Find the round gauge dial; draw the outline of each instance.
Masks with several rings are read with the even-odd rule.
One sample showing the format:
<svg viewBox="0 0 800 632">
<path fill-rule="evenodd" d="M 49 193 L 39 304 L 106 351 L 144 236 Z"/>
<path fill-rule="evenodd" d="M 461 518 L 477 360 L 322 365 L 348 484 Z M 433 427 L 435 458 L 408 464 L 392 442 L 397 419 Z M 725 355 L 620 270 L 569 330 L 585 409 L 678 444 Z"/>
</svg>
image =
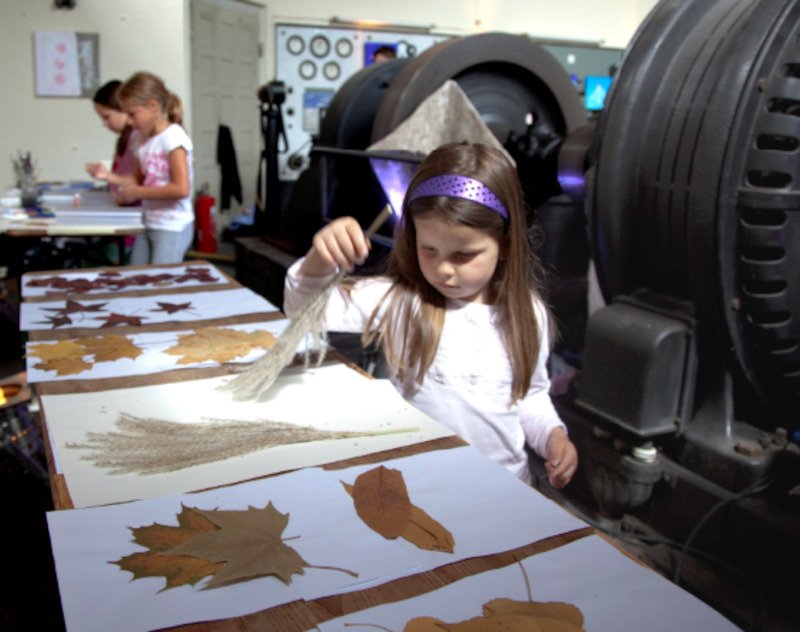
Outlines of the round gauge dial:
<svg viewBox="0 0 800 632">
<path fill-rule="evenodd" d="M 298 55 L 302 53 L 305 49 L 305 42 L 299 35 L 293 35 L 287 40 L 286 45 L 287 49 L 290 53 L 294 55 Z"/>
<path fill-rule="evenodd" d="M 311 53 L 315 56 L 320 58 L 326 56 L 330 51 L 330 42 L 324 35 L 317 35 L 311 39 L 309 47 L 310 46 Z"/>
<path fill-rule="evenodd" d="M 338 63 L 332 61 L 325 64 L 323 68 L 323 74 L 325 78 L 331 81 L 335 81 L 340 77 L 341 73 L 341 69 Z"/>
<path fill-rule="evenodd" d="M 305 60 L 300 64 L 299 69 L 299 73 L 302 78 L 306 80 L 310 80 L 314 78 L 317 72 L 317 68 L 314 62 L 309 60 Z"/>
<path fill-rule="evenodd" d="M 350 40 L 345 38 L 340 38 L 336 43 L 336 52 L 339 56 L 344 58 L 349 57 L 353 50 L 353 45 Z"/>
</svg>

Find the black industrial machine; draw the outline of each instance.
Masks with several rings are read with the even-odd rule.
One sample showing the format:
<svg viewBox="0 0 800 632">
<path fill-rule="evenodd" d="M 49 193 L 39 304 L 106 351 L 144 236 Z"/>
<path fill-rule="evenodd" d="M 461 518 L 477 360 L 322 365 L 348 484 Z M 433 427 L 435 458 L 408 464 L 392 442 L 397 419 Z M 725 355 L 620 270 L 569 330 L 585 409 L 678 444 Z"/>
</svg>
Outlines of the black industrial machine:
<svg viewBox="0 0 800 632">
<path fill-rule="evenodd" d="M 302 175 L 282 215 L 286 234 L 301 253 L 322 221 L 319 199 L 326 217 L 347 213 L 369 219 L 386 200 L 366 161 L 357 157 L 369 144 L 387 135 L 448 78 L 456 80 L 492 131 L 516 159 L 526 195 L 544 233 L 541 257 L 555 270 L 555 312 L 564 333 L 556 353 L 578 375 L 555 401 L 582 456 L 580 472 L 562 496 L 541 486 L 601 526 L 645 545 L 664 572 L 714 605 L 720 576 L 742 597 L 724 613 L 745 627 L 781 630 L 800 624 L 792 602 L 800 559 L 800 93 L 800 0 L 662 0 L 644 21 L 623 56 L 603 111 L 590 118 L 564 70 L 547 52 L 526 37 L 492 33 L 448 40 L 415 57 L 369 67 L 354 75 L 333 98 L 307 173 Z M 606 304 L 589 315 L 586 298 L 590 258 Z M 689 579 L 688 566 L 714 567 L 716 580 L 706 584 Z"/>
</svg>

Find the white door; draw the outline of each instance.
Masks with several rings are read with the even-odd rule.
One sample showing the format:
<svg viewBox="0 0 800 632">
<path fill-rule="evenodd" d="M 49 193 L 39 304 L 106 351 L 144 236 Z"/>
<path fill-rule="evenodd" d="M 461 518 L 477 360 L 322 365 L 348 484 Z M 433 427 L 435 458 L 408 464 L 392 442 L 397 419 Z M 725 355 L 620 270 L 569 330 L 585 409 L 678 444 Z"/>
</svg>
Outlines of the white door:
<svg viewBox="0 0 800 632">
<path fill-rule="evenodd" d="M 209 185 L 209 194 L 216 198 L 218 209 L 220 204 L 220 168 L 217 162 L 217 141 L 219 125 L 226 125 L 231 129 L 243 194 L 243 204 L 232 199 L 230 210 L 218 214 L 218 227 L 220 231 L 243 209 L 249 209 L 254 205 L 258 164 L 261 147 L 260 113 L 257 93 L 259 86 L 259 65 L 261 61 L 261 32 L 266 20 L 265 8 L 231 0 L 191 0 L 192 115 L 192 130 L 195 149 L 195 189 L 200 190 L 205 182 Z"/>
</svg>

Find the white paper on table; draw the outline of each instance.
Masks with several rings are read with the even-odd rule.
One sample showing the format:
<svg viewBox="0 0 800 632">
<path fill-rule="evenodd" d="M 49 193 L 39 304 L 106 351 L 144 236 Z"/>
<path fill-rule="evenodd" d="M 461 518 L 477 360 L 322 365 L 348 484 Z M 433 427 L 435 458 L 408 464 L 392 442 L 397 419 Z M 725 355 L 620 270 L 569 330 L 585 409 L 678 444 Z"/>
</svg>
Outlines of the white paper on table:
<svg viewBox="0 0 800 632">
<path fill-rule="evenodd" d="M 443 451 L 436 451 L 385 461 L 382 465 L 402 472 L 411 503 L 422 509 L 450 531 L 455 541 L 454 554 L 422 550 L 400 538 L 393 547 L 387 547 L 380 555 L 385 567 L 383 576 L 376 580 L 363 578 L 353 583 L 350 589 L 365 589 L 404 576 L 404 572 L 392 572 L 391 568 L 401 569 L 405 560 L 414 560 L 419 572 L 437 567 L 444 563 L 509 550 L 549 537 L 587 527 L 585 523 L 519 479 L 504 467 L 481 454 L 476 448 L 469 446 Z M 384 539 L 361 521 L 353 519 L 342 523 L 337 529 L 349 541 L 381 543 Z M 331 477 L 352 485 L 359 474 L 374 468 L 375 464 L 357 466 L 327 473 Z M 355 507 L 351 505 L 352 515 L 356 517 Z"/>
<path fill-rule="evenodd" d="M 589 536 L 558 548 L 526 558 L 522 562 L 530 582 L 533 600 L 537 602 L 555 601 L 573 604 L 582 611 L 586 632 L 607 632 L 611 630 L 645 630 L 649 632 L 673 632 L 677 630 L 701 630 L 705 632 L 733 631 L 740 629 L 719 613 L 686 591 L 676 586 L 660 575 L 630 559 L 598 536 Z M 445 587 L 414 598 L 371 608 L 319 624 L 319 632 L 352 632 L 354 624 L 372 624 L 400 632 L 412 618 L 425 616 L 437 618 L 447 623 L 457 623 L 481 616 L 483 604 L 499 597 L 522 601 L 528 601 L 526 582 L 518 564 L 513 564 L 497 570 L 485 572 L 458 581 Z"/>
<path fill-rule="evenodd" d="M 129 285 L 121 289 L 110 287 L 103 287 L 80 292 L 81 297 L 89 294 L 126 292 L 142 290 L 206 286 L 231 283 L 214 266 L 199 264 L 188 264 L 183 266 L 159 267 L 149 267 L 145 269 L 133 269 L 123 268 L 100 271 L 55 271 L 51 274 L 39 273 L 24 273 L 21 278 L 21 296 L 25 298 L 43 296 L 55 293 L 76 295 L 77 293 L 67 289 L 59 289 L 48 285 L 40 286 L 31 284 L 49 278 L 58 278 L 70 282 L 85 280 L 91 282 L 104 277 L 110 280 L 122 280 L 140 277 L 152 277 L 162 275 L 170 275 L 170 279 L 161 280 L 157 284 L 145 283 L 138 285 Z M 202 281 L 187 276 L 189 268 L 204 272 L 214 279 L 210 281 Z M 124 206 L 119 210 L 124 212 Z M 72 193 L 68 197 L 72 200 Z"/>
<path fill-rule="evenodd" d="M 133 334 L 126 335 L 133 344 L 143 350 L 142 354 L 135 359 L 121 358 L 111 362 L 93 362 L 90 368 L 75 374 L 58 375 L 56 371 L 37 368 L 43 361 L 33 350 L 37 348 L 57 344 L 57 341 L 26 342 L 26 362 L 27 378 L 29 383 L 36 383 L 53 381 L 95 379 L 150 374 L 186 368 L 219 366 L 220 363 L 212 360 L 201 362 L 179 364 L 180 356 L 165 353 L 167 349 L 175 346 L 181 336 L 192 334 L 196 330 L 187 330 Z M 267 331 L 271 333 L 277 338 L 289 324 L 289 319 L 226 326 L 222 328 L 246 332 Z M 226 363 L 244 363 L 256 361 L 266 353 L 266 349 L 254 348 L 247 355 L 231 359 Z M 305 340 L 298 346 L 298 353 L 303 352 L 308 346 Z M 114 334 L 112 329 L 98 332 L 97 335 Z"/>
<path fill-rule="evenodd" d="M 40 396 L 53 448 L 75 507 L 82 507 L 185 492 L 237 482 L 259 476 L 326 463 L 452 435 L 451 431 L 407 403 L 387 380 L 370 380 L 344 365 L 332 365 L 306 370 L 298 367 L 285 370 L 268 392 L 266 401 L 234 401 L 230 393 L 218 390 L 231 376 L 101 392 Z M 322 430 L 367 432 L 399 430 L 399 433 L 277 446 L 218 462 L 200 465 L 169 473 L 148 475 L 112 474 L 82 459 L 84 450 L 66 448 L 66 443 L 85 443 L 87 431 L 114 432 L 120 412 L 140 417 L 187 423 L 230 419 L 246 421 L 264 420 L 293 423 Z"/>
<path fill-rule="evenodd" d="M 20 306 L 20 329 L 24 331 L 81 328 L 101 328 L 111 313 L 141 318 L 141 326 L 165 322 L 180 322 L 219 318 L 255 313 L 279 311 L 276 307 L 250 289 L 239 289 L 138 297 L 71 299 L 87 307 L 97 307 L 97 311 L 77 311 L 68 315 L 72 323 L 55 326 L 51 319 L 59 315 L 59 311 L 66 308 L 66 300 L 35 302 L 23 302 Z M 190 303 L 187 307 L 171 313 L 160 308 L 159 302 L 180 305 Z"/>
<path fill-rule="evenodd" d="M 401 470 L 408 486 L 410 500 L 448 528 L 455 538 L 455 553 L 423 551 L 402 539 L 388 540 L 372 531 L 357 517 L 352 500 L 339 481 L 352 480 L 363 467 L 331 472 L 313 468 L 197 494 L 156 498 L 118 505 L 48 513 L 48 522 L 67 629 L 133 631 L 243 615 L 301 598 L 308 599 L 356 590 L 474 556 L 494 553 L 587 525 L 572 516 L 470 446 L 421 454 L 386 462 L 386 466 Z M 360 573 L 358 579 L 341 572 L 307 568 L 303 575 L 293 575 L 290 586 L 271 576 L 220 588 L 202 590 L 206 580 L 194 587 L 184 586 L 159 592 L 165 584 L 163 577 L 136 579 L 109 562 L 144 549 L 132 543 L 130 529 L 155 523 L 174 525 L 182 504 L 192 508 L 242 510 L 250 506 L 262 509 L 270 500 L 280 513 L 289 513 L 289 523 L 283 535 L 308 564 L 343 568 Z"/>
</svg>

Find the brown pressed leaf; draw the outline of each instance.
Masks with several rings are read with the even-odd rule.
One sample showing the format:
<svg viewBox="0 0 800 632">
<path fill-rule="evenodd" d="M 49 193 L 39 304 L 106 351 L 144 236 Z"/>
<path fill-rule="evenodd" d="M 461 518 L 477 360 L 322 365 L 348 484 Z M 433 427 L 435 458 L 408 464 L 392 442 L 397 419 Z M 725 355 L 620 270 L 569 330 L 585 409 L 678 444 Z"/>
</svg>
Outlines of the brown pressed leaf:
<svg viewBox="0 0 800 632">
<path fill-rule="evenodd" d="M 111 327 L 119 325 L 127 325 L 140 326 L 144 317 L 130 316 L 116 313 L 112 313 L 104 317 L 96 317 L 95 320 L 102 320 L 107 321 L 100 327 L 102 328 Z"/>
<path fill-rule="evenodd" d="M 196 510 L 183 506 L 181 512 L 177 517 L 179 526 L 169 526 L 156 523 L 146 527 L 131 528 L 136 543 L 147 548 L 148 552 L 140 552 L 129 555 L 111 563 L 118 565 L 121 569 L 131 572 L 135 579 L 146 577 L 164 577 L 166 581 L 163 590 L 186 584 L 193 585 L 208 575 L 212 575 L 221 568 L 223 564 L 190 557 L 164 554 L 164 551 L 203 533 L 216 530 L 215 525 L 209 521 Z"/>
<path fill-rule="evenodd" d="M 87 353 L 93 355 L 95 362 L 109 362 L 124 358 L 134 359 L 143 353 L 142 349 L 135 345 L 129 337 L 121 335 L 112 335 L 92 337 L 78 339 L 77 342 L 83 346 Z"/>
<path fill-rule="evenodd" d="M 35 321 L 34 325 L 35 324 L 45 324 L 52 325 L 53 330 L 59 326 L 72 324 L 72 321 L 69 316 L 65 315 L 61 315 L 59 316 L 50 316 L 44 321 Z"/>
<path fill-rule="evenodd" d="M 356 478 L 352 490 L 352 495 L 357 513 L 368 526 L 386 538 L 391 539 L 398 538 L 405 529 L 410 517 L 411 505 L 401 471 L 380 466 L 362 473 Z"/>
<path fill-rule="evenodd" d="M 498 598 L 485 603 L 483 607 L 483 615 L 519 614 L 561 621 L 571 625 L 573 629 L 580 629 L 584 623 L 584 618 L 581 612 L 575 605 L 563 602 L 545 602 L 519 601 L 503 598 Z"/>
<path fill-rule="evenodd" d="M 523 615 L 497 615 L 488 617 L 479 617 L 456 623 L 446 623 L 438 619 L 427 617 L 420 617 L 410 620 L 404 628 L 404 632 L 545 632 L 546 628 L 542 627 L 537 620 Z"/>
<path fill-rule="evenodd" d="M 107 303 L 82 304 L 82 303 L 69 299 L 65 300 L 65 306 L 61 308 L 41 308 L 45 311 L 54 311 L 62 315 L 81 312 L 94 312 L 101 311 Z"/>
<path fill-rule="evenodd" d="M 296 551 L 284 543 L 281 536 L 288 523 L 289 515 L 280 513 L 270 502 L 263 510 L 251 507 L 243 511 L 228 511 L 222 510 L 196 511 L 219 528 L 199 535 L 165 551 L 166 555 L 190 556 L 224 564 L 208 584 L 207 589 L 272 574 L 288 585 L 293 574 L 304 574 L 304 567 L 309 566 Z"/>
<path fill-rule="evenodd" d="M 407 622 L 404 628 L 404 632 L 445 632 L 448 630 L 447 625 L 442 620 L 431 617 L 423 616 L 425 617 L 416 617 Z"/>
<path fill-rule="evenodd" d="M 284 543 L 281 536 L 288 523 L 289 514 L 281 514 L 270 502 L 263 510 L 250 507 L 245 511 L 202 510 L 184 507 L 178 517 L 179 527 L 171 527 L 155 523 L 147 527 L 131 528 L 135 542 L 149 549 L 146 553 L 136 553 L 111 562 L 134 574 L 134 578 L 162 576 L 168 581 L 162 590 L 186 584 L 194 585 L 206 576 L 214 575 L 205 588 L 213 588 L 273 574 L 289 585 L 292 574 L 304 574 L 304 568 L 340 571 L 357 578 L 357 573 L 337 567 L 311 565 L 305 562 L 296 551 Z"/>
<path fill-rule="evenodd" d="M 188 311 L 191 307 L 191 302 L 181 303 L 173 303 L 163 302 L 157 301 L 158 308 L 149 310 L 152 312 L 157 312 L 162 311 L 171 314 L 181 311 Z"/>
<path fill-rule="evenodd" d="M 47 371 L 54 371 L 59 375 L 67 375 L 76 374 L 91 369 L 92 364 L 84 359 L 86 352 L 82 346 L 75 341 L 64 340 L 54 343 L 30 345 L 28 355 L 43 359 L 33 367 Z"/>
<path fill-rule="evenodd" d="M 261 348 L 266 349 L 272 347 L 275 342 L 275 337 L 271 332 L 261 330 L 249 332 L 223 328 L 210 327 L 197 330 L 193 333 L 180 336 L 176 345 L 166 350 L 168 354 L 180 356 L 177 364 L 184 364 L 197 363 L 211 360 L 222 363 L 244 356 L 251 352 L 253 348 Z"/>
<path fill-rule="evenodd" d="M 430 517 L 426 512 L 415 505 L 411 505 L 410 519 L 400 537 L 414 544 L 419 548 L 427 550 L 433 550 L 450 553 L 454 552 L 454 540 L 452 534 L 437 521 Z"/>
<path fill-rule="evenodd" d="M 389 472 L 397 472 L 403 485 L 402 489 L 405 493 L 405 501 L 408 505 L 408 517 L 399 535 L 402 538 L 422 549 L 439 551 L 451 553 L 454 551 L 454 540 L 451 533 L 442 525 L 431 517 L 423 510 L 411 503 L 405 491 L 405 485 L 402 479 L 402 473 L 395 470 L 385 470 Z M 341 482 L 349 495 L 355 499 L 354 492 L 354 486 Z M 372 528 L 385 537 L 389 537 L 368 523 L 358 510 L 358 503 L 356 502 L 357 514 Z M 358 484 L 358 477 L 355 483 Z"/>
</svg>

